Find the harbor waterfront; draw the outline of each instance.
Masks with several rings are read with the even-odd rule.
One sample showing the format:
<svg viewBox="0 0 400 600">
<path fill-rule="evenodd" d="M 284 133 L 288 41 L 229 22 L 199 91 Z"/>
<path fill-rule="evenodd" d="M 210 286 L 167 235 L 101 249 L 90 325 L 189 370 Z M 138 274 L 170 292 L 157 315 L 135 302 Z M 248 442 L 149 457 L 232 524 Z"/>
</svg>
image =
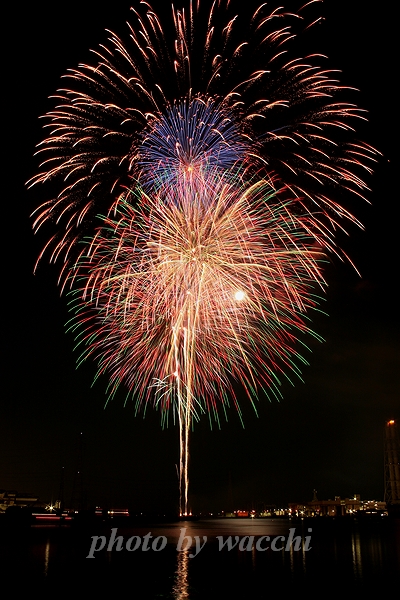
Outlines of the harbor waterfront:
<svg viewBox="0 0 400 600">
<path fill-rule="evenodd" d="M 116 519 L 105 522 L 57 525 L 43 522 L 26 527 L 1 527 L 0 532 L 0 560 L 3 581 L 8 578 L 20 589 L 37 590 L 81 589 L 88 591 L 114 592 L 129 585 L 134 598 L 167 598 L 176 600 L 206 598 L 267 598 L 277 585 L 283 590 L 357 591 L 372 589 L 382 592 L 395 584 L 400 572 L 400 520 L 388 517 L 360 519 L 346 518 L 282 519 L 227 519 L 222 518 L 169 522 L 133 522 L 129 519 Z"/>
</svg>

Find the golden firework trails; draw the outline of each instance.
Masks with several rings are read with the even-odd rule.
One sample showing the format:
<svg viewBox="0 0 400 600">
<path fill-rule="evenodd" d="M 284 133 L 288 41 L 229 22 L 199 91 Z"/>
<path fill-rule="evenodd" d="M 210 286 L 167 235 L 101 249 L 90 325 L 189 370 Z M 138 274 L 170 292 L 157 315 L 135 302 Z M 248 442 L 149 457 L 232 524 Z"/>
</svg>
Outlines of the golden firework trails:
<svg viewBox="0 0 400 600">
<path fill-rule="evenodd" d="M 201 159 L 206 154 L 210 162 L 232 163 L 233 156 L 242 161 L 251 174 L 262 171 L 262 178 L 273 178 L 278 189 L 284 189 L 287 199 L 297 198 L 297 211 L 308 215 L 310 222 L 328 250 L 341 253 L 334 243 L 335 232 L 349 221 L 358 222 L 343 205 L 347 193 L 363 197 L 368 188 L 363 179 L 376 155 L 376 150 L 354 138 L 356 120 L 365 119 L 365 112 L 346 99 L 353 92 L 338 82 L 338 73 L 323 66 L 325 57 L 320 54 L 301 54 L 317 19 L 309 13 L 320 2 L 308 2 L 296 14 L 262 4 L 247 21 L 235 12 L 233 1 L 193 2 L 189 0 L 184 10 L 172 9 L 172 21 L 163 23 L 149 4 L 140 1 L 134 9 L 126 40 L 109 31 L 109 41 L 94 51 L 94 65 L 83 64 L 64 75 L 65 84 L 54 97 L 59 104 L 45 116 L 48 137 L 39 144 L 37 153 L 43 160 L 40 172 L 32 178 L 29 185 L 54 183 L 58 191 L 35 211 L 34 230 L 57 223 L 47 246 L 51 261 L 66 260 L 65 271 L 76 258 L 76 244 L 99 213 L 104 214 L 132 187 L 132 178 L 138 179 L 146 191 L 165 170 L 172 168 L 177 159 Z M 205 117 L 195 118 L 200 102 L 208 107 Z M 227 158 L 223 147 L 231 151 Z"/>
<path fill-rule="evenodd" d="M 68 71 L 65 86 L 57 92 L 57 107 L 46 115 L 47 138 L 39 145 L 38 154 L 43 157 L 41 169 L 29 184 L 58 184 L 58 192 L 35 211 L 34 229 L 57 225 L 41 255 L 49 251 L 51 261 L 63 260 L 59 282 L 72 288 L 76 313 L 71 326 L 83 346 L 82 359 L 92 355 L 99 363 L 98 374 L 108 373 L 111 397 L 122 382 L 136 401 L 137 410 L 154 402 L 166 420 L 170 409 L 178 420 L 180 433 L 180 511 L 188 513 L 189 430 L 202 411 L 214 416 L 232 400 L 240 412 L 233 383 L 239 380 L 252 402 L 262 388 L 268 394 L 279 395 L 279 374 L 298 371 L 303 361 L 297 349 L 299 333 L 310 333 L 306 313 L 317 306 L 316 290 L 325 288 L 320 264 L 325 254 L 345 255 L 336 244 L 336 232 L 350 222 L 361 225 L 345 207 L 346 193 L 363 197 L 367 187 L 363 179 L 377 153 L 373 148 L 354 139 L 354 123 L 365 114 L 345 97 L 351 90 L 340 85 L 335 71 L 324 69 L 322 54 L 297 52 L 316 20 L 305 17 L 319 2 L 307 2 L 296 15 L 279 8 L 270 11 L 264 3 L 246 19 L 237 17 L 230 0 L 200 3 L 189 0 L 185 10 L 172 9 L 172 20 L 164 24 L 146 1 L 134 10 L 126 41 L 109 31 L 109 42 L 94 52 L 96 63 Z"/>
<path fill-rule="evenodd" d="M 300 374 L 297 363 L 302 360 L 296 349 L 299 333 L 310 332 L 304 312 L 316 306 L 315 288 L 324 286 L 321 270 L 322 255 L 301 219 L 293 217 L 291 204 L 275 201 L 273 189 L 263 180 L 244 187 L 207 174 L 207 182 L 191 184 L 187 181 L 167 195 L 151 197 L 142 193 L 139 202 L 120 204 L 116 215 L 95 236 L 87 256 L 79 262 L 78 271 L 85 274 L 76 295 L 74 327 L 79 331 L 83 322 L 85 327 L 78 335 L 86 346 L 81 357 L 92 356 L 98 360 L 100 373 L 107 372 L 110 378 L 110 396 L 123 382 L 136 399 L 137 408 L 151 401 L 162 411 L 164 421 L 171 408 L 176 414 L 180 427 L 182 504 L 181 513 L 188 513 L 188 439 L 192 422 L 202 411 L 217 416 L 219 404 L 224 408 L 230 397 L 240 411 L 232 382 L 239 381 L 252 400 L 262 388 L 279 395 L 279 382 L 276 373 L 292 370 Z"/>
</svg>

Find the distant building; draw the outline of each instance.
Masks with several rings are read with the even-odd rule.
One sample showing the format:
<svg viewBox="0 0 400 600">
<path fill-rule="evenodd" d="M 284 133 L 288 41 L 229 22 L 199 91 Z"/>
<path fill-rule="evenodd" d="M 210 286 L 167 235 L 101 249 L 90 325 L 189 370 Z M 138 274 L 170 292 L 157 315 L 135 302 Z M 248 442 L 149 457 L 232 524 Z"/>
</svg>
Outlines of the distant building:
<svg viewBox="0 0 400 600">
<path fill-rule="evenodd" d="M 397 428 L 397 424 L 395 420 L 389 420 L 385 426 L 385 500 L 387 504 L 393 506 L 400 505 L 400 446 Z"/>
<path fill-rule="evenodd" d="M 28 506 L 34 506 L 38 500 L 38 496 L 26 493 L 21 493 L 14 491 L 0 490 L 0 512 L 5 512 L 8 507 L 13 506 L 25 507 Z"/>
<path fill-rule="evenodd" d="M 347 498 L 343 499 L 336 495 L 334 499 L 322 500 L 318 500 L 315 493 L 313 500 L 304 504 L 294 503 L 289 503 L 289 511 L 292 516 L 305 517 L 310 517 L 327 516 L 334 517 L 359 514 L 377 514 L 386 512 L 386 502 L 372 500 L 364 501 L 360 500 L 360 495 L 356 494 L 353 498 Z"/>
</svg>

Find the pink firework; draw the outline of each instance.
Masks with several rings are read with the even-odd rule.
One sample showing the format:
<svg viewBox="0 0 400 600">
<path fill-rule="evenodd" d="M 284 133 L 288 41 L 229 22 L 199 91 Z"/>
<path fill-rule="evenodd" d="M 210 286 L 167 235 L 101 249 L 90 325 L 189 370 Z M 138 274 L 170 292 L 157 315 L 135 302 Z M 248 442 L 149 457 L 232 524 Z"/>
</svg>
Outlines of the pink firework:
<svg viewBox="0 0 400 600">
<path fill-rule="evenodd" d="M 253 403 L 260 391 L 279 396 L 279 377 L 292 372 L 300 376 L 299 336 L 311 333 L 307 312 L 317 307 L 318 290 L 323 293 L 322 261 L 327 254 L 345 255 L 336 245 L 336 231 L 358 221 L 344 206 L 348 194 L 363 198 L 367 187 L 364 178 L 377 154 L 373 148 L 354 139 L 354 125 L 365 113 L 346 99 L 350 90 L 339 83 L 336 72 L 325 69 L 323 55 L 298 53 L 315 20 L 305 16 L 318 2 L 309 2 L 295 14 L 263 4 L 247 18 L 238 17 L 230 0 L 204 2 L 188 0 L 186 9 L 171 9 L 171 20 L 164 25 L 146 1 L 134 10 L 126 41 L 111 32 L 107 43 L 94 52 L 94 64 L 82 65 L 66 74 L 66 85 L 57 92 L 57 106 L 45 116 L 48 134 L 37 150 L 44 161 L 30 185 L 53 183 L 58 191 L 35 210 L 34 230 L 56 224 L 42 253 L 50 252 L 50 261 L 62 261 L 60 282 L 72 288 L 75 315 L 71 325 L 82 349 L 81 360 L 91 356 L 98 362 L 98 372 L 108 374 L 111 397 L 122 383 L 135 400 L 138 409 L 153 403 L 161 411 L 163 422 L 172 410 L 180 427 L 180 512 L 188 513 L 189 432 L 194 420 L 203 412 L 214 418 L 231 400 L 240 412 L 236 394 L 237 381 Z"/>
<path fill-rule="evenodd" d="M 240 160 L 249 177 L 261 172 L 261 178 L 273 180 L 278 189 L 284 189 L 287 200 L 296 199 L 295 212 L 309 218 L 310 225 L 329 251 L 342 254 L 335 246 L 335 233 L 350 221 L 360 225 L 343 203 L 350 193 L 362 198 L 368 188 L 364 180 L 376 156 L 375 149 L 353 138 L 356 121 L 365 118 L 365 112 L 347 99 L 353 91 L 341 85 L 336 72 L 324 66 L 325 57 L 315 52 L 303 55 L 303 47 L 308 44 L 307 36 L 319 20 L 312 15 L 318 2 L 308 2 L 296 14 L 262 4 L 252 15 L 244 17 L 235 11 L 234 1 L 222 0 L 212 3 L 189 0 L 183 10 L 172 8 L 170 20 L 162 21 L 147 3 L 141 2 L 133 12 L 126 39 L 110 32 L 108 42 L 94 51 L 94 64 L 83 64 L 64 75 L 65 84 L 56 94 L 57 106 L 45 116 L 48 137 L 39 144 L 37 153 L 43 160 L 39 173 L 32 178 L 29 185 L 50 184 L 58 191 L 35 211 L 34 230 L 48 226 L 51 239 L 46 247 L 51 261 L 64 260 L 66 272 L 76 258 L 76 243 L 93 225 L 98 214 L 105 214 L 126 195 L 138 179 L 146 192 L 171 179 L 170 169 L 179 164 L 201 163 L 206 156 L 209 165 L 231 168 L 232 159 Z M 200 103 L 206 107 L 201 117 Z"/>
<path fill-rule="evenodd" d="M 316 288 L 322 289 L 324 285 L 321 269 L 322 253 L 307 229 L 307 220 L 293 217 L 291 202 L 278 202 L 270 186 L 262 180 L 247 184 L 227 182 L 216 173 L 200 185 L 197 176 L 195 184 L 186 181 L 165 195 L 152 197 L 142 193 L 135 203 L 120 204 L 116 215 L 95 235 L 88 253 L 76 267 L 84 285 L 76 290 L 74 328 L 84 348 L 81 359 L 93 356 L 99 363 L 99 374 L 106 373 L 110 379 L 110 396 L 122 384 L 130 390 L 138 408 L 151 402 L 161 410 L 164 422 L 171 409 L 177 415 L 181 433 L 181 513 L 187 514 L 188 466 L 188 438 L 192 422 L 203 412 L 218 418 L 218 409 L 227 406 L 230 398 L 240 413 L 233 383 L 238 381 L 252 401 L 262 389 L 279 396 L 279 374 L 290 370 L 300 375 L 299 364 L 304 361 L 297 352 L 299 334 L 310 333 L 305 311 L 316 306 Z"/>
</svg>

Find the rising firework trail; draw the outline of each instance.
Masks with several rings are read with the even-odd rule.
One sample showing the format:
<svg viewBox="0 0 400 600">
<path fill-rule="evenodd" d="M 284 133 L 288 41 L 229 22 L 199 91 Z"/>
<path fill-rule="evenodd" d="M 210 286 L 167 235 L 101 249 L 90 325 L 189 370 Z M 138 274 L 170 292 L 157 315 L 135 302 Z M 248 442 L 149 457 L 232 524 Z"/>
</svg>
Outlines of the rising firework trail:
<svg viewBox="0 0 400 600">
<path fill-rule="evenodd" d="M 269 395 L 279 395 L 279 378 L 290 372 L 300 374 L 299 338 L 310 333 L 307 312 L 318 307 L 318 295 L 323 293 L 322 261 L 329 255 L 345 256 L 336 243 L 336 232 L 358 221 L 345 207 L 346 194 L 364 197 L 367 188 L 362 175 L 369 172 L 377 151 L 353 138 L 354 124 L 365 113 L 345 99 L 351 91 L 339 84 L 336 72 L 323 68 L 324 56 L 314 53 L 298 54 L 316 21 L 306 15 L 318 2 L 309 2 L 295 14 L 263 6 L 239 19 L 230 0 L 210 2 L 189 1 L 183 10 L 171 9 L 171 18 L 163 22 L 145 1 L 135 5 L 126 40 L 109 31 L 109 41 L 94 52 L 94 62 L 69 71 L 56 97 L 56 107 L 45 116 L 48 134 L 37 150 L 44 161 L 29 185 L 52 183 L 59 191 L 34 211 L 34 231 L 57 224 L 41 254 L 61 263 L 60 285 L 71 289 L 74 316 L 70 325 L 80 343 L 82 360 L 90 355 L 99 363 L 98 374 L 107 373 L 110 379 L 110 397 L 122 383 L 141 409 L 152 403 L 161 411 L 163 423 L 171 412 L 178 422 L 180 434 L 180 513 L 188 513 L 189 433 L 194 421 L 204 412 L 216 420 L 231 400 L 240 412 L 233 382 L 240 382 L 252 402 L 262 389 Z"/>
</svg>

